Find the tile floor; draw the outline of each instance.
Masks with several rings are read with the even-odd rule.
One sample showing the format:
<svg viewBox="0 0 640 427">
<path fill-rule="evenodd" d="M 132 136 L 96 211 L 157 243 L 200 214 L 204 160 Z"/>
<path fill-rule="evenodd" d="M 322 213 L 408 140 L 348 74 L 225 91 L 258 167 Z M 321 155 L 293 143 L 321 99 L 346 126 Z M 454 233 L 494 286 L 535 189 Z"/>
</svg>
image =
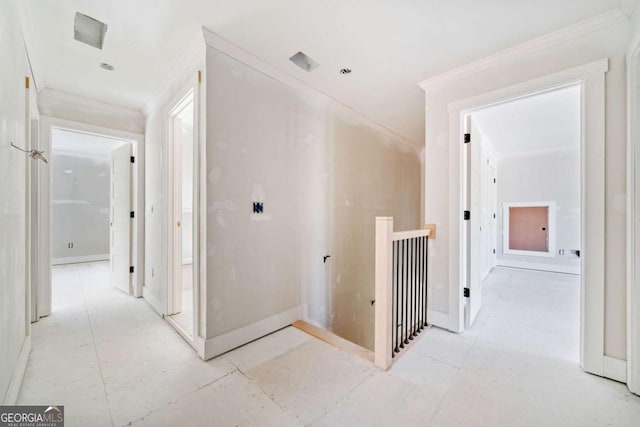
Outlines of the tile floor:
<svg viewBox="0 0 640 427">
<path fill-rule="evenodd" d="M 18 403 L 64 404 L 68 426 L 132 425 L 137 426 L 287 426 L 291 425 L 356 426 L 640 426 L 640 397 L 631 395 L 623 384 L 583 373 L 577 364 L 579 284 L 576 276 L 497 268 L 486 281 L 483 294 L 484 305 L 475 326 L 460 336 L 433 327 L 387 372 L 381 372 L 370 365 L 289 327 L 207 362 L 202 362 L 188 344 L 141 299 L 131 298 L 107 286 L 102 265 L 85 264 L 54 271 L 57 283 L 68 283 L 58 295 L 60 306 L 52 315 L 33 325 L 33 348 Z"/>
</svg>

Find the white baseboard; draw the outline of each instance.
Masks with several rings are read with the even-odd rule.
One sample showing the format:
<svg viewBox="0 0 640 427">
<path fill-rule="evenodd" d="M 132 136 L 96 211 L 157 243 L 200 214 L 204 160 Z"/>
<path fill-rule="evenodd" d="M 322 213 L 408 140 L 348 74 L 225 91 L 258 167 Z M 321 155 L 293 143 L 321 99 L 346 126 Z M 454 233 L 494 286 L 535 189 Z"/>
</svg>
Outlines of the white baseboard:
<svg viewBox="0 0 640 427">
<path fill-rule="evenodd" d="M 580 265 L 559 265 L 544 263 L 529 262 L 509 260 L 501 259 L 497 259 L 497 266 L 518 268 L 553 272 L 580 275 Z"/>
<path fill-rule="evenodd" d="M 52 261 L 52 265 L 60 265 L 80 263 L 100 261 L 106 261 L 110 260 L 110 254 L 99 254 L 95 255 L 90 255 L 73 257 L 53 258 Z"/>
<path fill-rule="evenodd" d="M 147 302 L 160 316 L 164 316 L 163 308 L 163 304 L 161 300 L 157 298 L 150 292 L 149 292 L 147 287 L 143 286 L 142 292 L 142 296 Z"/>
<path fill-rule="evenodd" d="M 26 369 L 31 347 L 31 336 L 27 336 L 24 341 L 21 351 L 10 382 L 4 398 L 3 405 L 15 405 L 20 391 Z"/>
<path fill-rule="evenodd" d="M 428 324 L 442 328 L 448 330 L 449 326 L 449 314 L 427 309 L 427 320 Z"/>
<path fill-rule="evenodd" d="M 616 358 L 604 355 L 603 358 L 603 376 L 610 379 L 623 383 L 627 383 L 627 362 Z"/>
<path fill-rule="evenodd" d="M 303 318 L 304 307 L 302 305 L 262 320 L 253 323 L 205 341 L 204 360 L 208 360 L 212 358 L 264 336 L 277 330 L 292 324 L 294 322 Z"/>
</svg>

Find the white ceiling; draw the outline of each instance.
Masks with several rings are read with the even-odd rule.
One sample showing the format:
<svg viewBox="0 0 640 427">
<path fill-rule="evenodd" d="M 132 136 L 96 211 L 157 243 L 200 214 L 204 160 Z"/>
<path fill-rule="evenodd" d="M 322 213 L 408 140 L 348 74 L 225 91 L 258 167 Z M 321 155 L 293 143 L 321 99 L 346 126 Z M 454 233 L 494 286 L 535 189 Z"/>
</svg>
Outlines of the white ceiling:
<svg viewBox="0 0 640 427">
<path fill-rule="evenodd" d="M 126 142 L 115 139 L 88 134 L 57 129 L 52 130 L 52 149 L 54 153 L 62 153 L 73 156 L 82 157 L 96 158 L 108 160 L 110 151 Z"/>
<path fill-rule="evenodd" d="M 39 88 L 47 87 L 139 110 L 153 96 L 184 48 L 195 38 L 203 26 L 410 140 L 422 145 L 424 132 L 423 93 L 417 86 L 418 82 L 501 50 L 616 8 L 622 1 L 625 6 L 638 0 L 455 0 L 332 0 L 312 1 L 290 0 L 109 0 L 23 0 L 31 26 L 34 63 L 38 72 Z M 109 24 L 102 52 L 73 40 L 73 21 L 76 10 Z M 319 68 L 309 74 L 301 70 L 287 59 L 298 51 L 303 51 L 320 64 Z M 101 62 L 111 63 L 116 69 L 111 73 L 98 67 Z M 337 72 L 344 66 L 354 71 L 345 77 Z"/>
<path fill-rule="evenodd" d="M 487 138 L 499 156 L 506 156 L 569 147 L 578 147 L 580 140 L 580 87 L 575 85 L 569 87 L 496 105 L 473 113 L 471 118 L 477 125 L 483 136 Z"/>
</svg>

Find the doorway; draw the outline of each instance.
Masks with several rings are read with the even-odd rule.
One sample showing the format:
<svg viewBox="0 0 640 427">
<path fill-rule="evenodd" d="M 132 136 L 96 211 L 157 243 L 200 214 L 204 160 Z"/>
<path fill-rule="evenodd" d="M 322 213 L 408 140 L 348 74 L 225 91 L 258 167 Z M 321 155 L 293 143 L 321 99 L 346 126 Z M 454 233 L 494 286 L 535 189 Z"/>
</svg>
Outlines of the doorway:
<svg viewBox="0 0 640 427">
<path fill-rule="evenodd" d="M 130 267 L 131 263 L 131 188 L 131 162 L 132 142 L 69 129 L 55 128 L 51 132 L 51 257 L 52 279 L 51 306 L 53 311 L 81 303 L 82 289 L 89 281 L 95 286 L 110 286 L 132 295 Z"/>
<path fill-rule="evenodd" d="M 197 207 L 197 175 L 195 126 L 196 120 L 195 89 L 191 88 L 174 106 L 168 116 L 171 155 L 170 180 L 170 230 L 169 261 L 168 318 L 171 324 L 189 339 L 193 341 L 197 315 L 196 281 L 197 275 Z"/>
<path fill-rule="evenodd" d="M 465 142 L 463 175 L 465 208 L 465 226 L 463 234 L 463 244 L 466 262 L 464 266 L 468 297 L 465 302 L 465 327 L 471 327 L 482 305 L 483 280 L 495 266 L 579 275 L 581 247 L 580 165 L 581 115 L 581 88 L 578 83 L 508 100 L 465 113 Z"/>
<path fill-rule="evenodd" d="M 34 250 L 33 258 L 38 262 L 33 274 L 37 280 L 31 291 L 31 303 L 34 308 L 32 322 L 51 314 L 53 306 L 54 288 L 52 277 L 53 264 L 66 266 L 70 277 L 77 282 L 79 271 L 88 269 L 91 262 L 102 263 L 97 265 L 95 271 L 86 272 L 87 281 L 96 281 L 102 283 L 110 289 L 112 281 L 111 266 L 111 242 L 110 224 L 112 215 L 110 203 L 111 195 L 111 159 L 106 155 L 108 167 L 97 173 L 93 180 L 105 179 L 108 183 L 99 196 L 108 200 L 101 210 L 91 206 L 97 194 L 83 197 L 77 197 L 68 192 L 53 203 L 54 167 L 59 164 L 53 157 L 55 138 L 57 147 L 63 151 L 77 148 L 66 166 L 57 172 L 71 184 L 82 175 L 81 171 L 93 173 L 93 167 L 104 161 L 105 156 L 98 162 L 91 150 L 104 150 L 104 145 L 98 146 L 96 140 L 128 147 L 128 162 L 124 167 L 124 151 L 121 151 L 121 170 L 129 172 L 129 177 L 123 180 L 125 188 L 123 192 L 129 195 L 129 203 L 122 203 L 117 220 L 127 219 L 130 233 L 122 233 L 118 239 L 126 243 L 119 245 L 128 252 L 126 265 L 122 262 L 113 265 L 120 265 L 122 270 L 126 267 L 127 280 L 114 280 L 114 285 L 129 295 L 142 297 L 142 264 L 143 254 L 141 250 L 144 237 L 144 230 L 139 213 L 144 211 L 144 191 L 142 186 L 144 173 L 144 135 L 42 115 L 40 115 L 37 148 L 50 156 L 50 164 L 40 164 L 32 184 L 34 194 L 32 208 L 36 232 L 32 243 Z M 80 212 L 92 209 L 103 216 L 102 229 L 107 226 L 106 251 L 104 244 L 104 231 L 101 235 L 102 251 L 82 254 L 90 245 L 87 236 L 81 236 L 80 240 L 63 240 L 60 245 L 62 252 L 54 255 L 54 234 L 59 232 L 54 223 L 54 209 L 67 214 L 76 215 Z M 73 233 L 76 225 L 67 219 L 66 227 Z M 69 292 L 76 300 L 82 295 L 76 286 L 76 292 Z M 59 135 L 68 136 L 71 141 L 59 141 Z M 78 270 L 74 272 L 71 264 L 75 264 Z M 56 303 L 65 303 L 63 298 Z M 72 163 L 77 161 L 84 165 Z"/>
</svg>

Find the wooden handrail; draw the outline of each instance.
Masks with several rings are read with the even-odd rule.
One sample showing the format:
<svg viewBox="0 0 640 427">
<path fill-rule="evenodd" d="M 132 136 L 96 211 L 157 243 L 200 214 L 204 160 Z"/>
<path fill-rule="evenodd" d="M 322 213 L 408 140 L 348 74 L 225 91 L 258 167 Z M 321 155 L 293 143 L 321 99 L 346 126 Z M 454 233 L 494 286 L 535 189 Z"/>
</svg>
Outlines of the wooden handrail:
<svg viewBox="0 0 640 427">
<path fill-rule="evenodd" d="M 415 230 L 395 232 L 392 233 L 392 241 L 396 241 L 419 237 L 426 237 L 430 236 L 430 230 L 424 229 L 419 230 Z"/>
</svg>

